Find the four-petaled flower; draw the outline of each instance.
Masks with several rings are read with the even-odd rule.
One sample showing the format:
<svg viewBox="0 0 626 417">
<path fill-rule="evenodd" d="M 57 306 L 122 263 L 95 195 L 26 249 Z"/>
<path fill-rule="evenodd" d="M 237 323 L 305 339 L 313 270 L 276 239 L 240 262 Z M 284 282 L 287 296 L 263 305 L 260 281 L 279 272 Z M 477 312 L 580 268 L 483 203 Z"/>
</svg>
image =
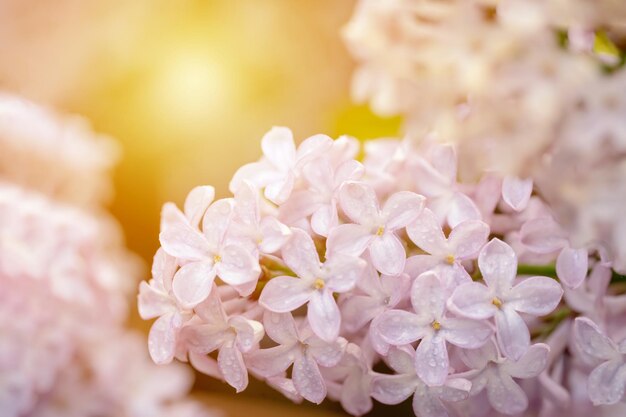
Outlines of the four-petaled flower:
<svg viewBox="0 0 626 417">
<path fill-rule="evenodd" d="M 560 301 L 563 293 L 562 287 L 552 278 L 537 276 L 528 278 L 513 286 L 517 273 L 517 258 L 512 248 L 500 240 L 495 238 L 481 249 L 478 259 L 478 265 L 486 285 L 476 282 L 462 284 L 454 292 L 448 302 L 449 309 L 458 315 L 478 320 L 495 317 L 496 333 L 499 346 L 503 353 L 514 360 L 520 359 L 530 345 L 530 336 L 528 327 L 519 313 L 537 316 L 545 315 L 553 311 Z"/>
</svg>

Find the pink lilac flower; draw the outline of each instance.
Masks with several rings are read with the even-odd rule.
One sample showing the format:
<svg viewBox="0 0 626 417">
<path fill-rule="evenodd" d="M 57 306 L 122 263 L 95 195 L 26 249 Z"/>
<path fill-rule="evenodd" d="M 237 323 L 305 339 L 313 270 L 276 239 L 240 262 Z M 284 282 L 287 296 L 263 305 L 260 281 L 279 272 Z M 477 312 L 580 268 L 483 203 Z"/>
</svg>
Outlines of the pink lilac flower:
<svg viewBox="0 0 626 417">
<path fill-rule="evenodd" d="M 533 183 L 532 179 L 522 179 L 512 176 L 506 176 L 502 183 L 502 198 L 513 210 L 519 212 L 526 208 L 532 192 L 533 187 Z"/>
<path fill-rule="evenodd" d="M 579 317 L 575 319 L 574 328 L 575 340 L 579 349 L 598 364 L 589 375 L 587 386 L 589 397 L 594 405 L 602 405 L 615 404 L 623 399 L 626 386 L 626 337 L 619 345 L 605 335 L 594 322 L 584 317 Z"/>
<path fill-rule="evenodd" d="M 516 360 L 500 357 L 496 345 L 490 341 L 481 348 L 472 350 L 463 350 L 460 354 L 461 359 L 472 370 L 459 374 L 459 376 L 471 380 L 470 396 L 475 396 L 485 389 L 489 403 L 498 412 L 509 415 L 517 414 L 524 411 L 528 405 L 528 397 L 513 378 L 525 379 L 533 378 L 539 375 L 545 368 L 549 351 L 549 346 L 540 343 L 530 346 L 522 356 Z"/>
<path fill-rule="evenodd" d="M 483 345 L 494 332 L 488 324 L 480 321 L 451 317 L 445 314 L 447 293 L 438 276 L 432 272 L 428 272 L 421 275 L 415 280 L 411 289 L 411 302 L 415 313 L 408 312 L 403 310 L 391 310 L 383 313 L 376 329 L 384 340 L 393 345 L 400 346 L 420 340 L 415 356 L 415 367 L 417 374 L 423 382 L 430 386 L 440 386 L 444 384 L 449 372 L 449 361 L 447 343 L 466 348 L 477 348 Z"/>
<path fill-rule="evenodd" d="M 295 321 L 290 313 L 281 313 L 265 312 L 263 321 L 267 335 L 279 345 L 268 349 L 257 350 L 249 355 L 250 367 L 263 376 L 270 377 L 282 374 L 293 364 L 292 379 L 297 393 L 307 400 L 318 404 L 323 401 L 327 393 L 326 385 L 320 372 L 320 366 L 327 367 L 335 366 L 341 359 L 347 343 L 345 339 L 339 338 L 329 343 L 317 337 L 307 326 L 298 328 Z"/>
<path fill-rule="evenodd" d="M 377 270 L 386 275 L 397 275 L 403 271 L 406 258 L 405 249 L 395 233 L 417 219 L 423 207 L 424 197 L 411 192 L 399 192 L 389 196 L 381 211 L 375 191 L 368 184 L 356 182 L 345 182 L 340 191 L 340 203 L 345 214 L 354 222 L 341 225 L 334 229 L 329 235 L 327 244 L 329 251 L 360 256 L 367 248 L 373 264 Z"/>
<path fill-rule="evenodd" d="M 563 291 L 560 285 L 551 278 L 538 276 L 524 279 L 514 287 L 514 281 L 517 275 L 517 257 L 511 247 L 498 239 L 494 238 L 479 252 L 478 263 L 485 284 L 474 282 L 463 284 L 456 289 L 448 303 L 450 310 L 462 316 L 478 320 L 494 317 L 497 330 L 496 334 L 499 346 L 505 355 L 515 360 L 520 359 L 530 345 L 530 336 L 528 328 L 519 312 L 538 317 L 552 312 L 560 301 Z"/>
<path fill-rule="evenodd" d="M 269 310 L 278 313 L 290 312 L 307 303 L 307 318 L 312 330 L 322 339 L 331 342 L 337 338 L 341 324 L 341 316 L 337 305 L 333 297 L 333 293 L 342 293 L 352 289 L 363 272 L 366 265 L 365 261 L 356 257 L 341 254 L 329 256 L 325 262 L 321 263 L 313 240 L 305 231 L 294 229 L 291 238 L 283 248 L 282 253 L 285 263 L 296 273 L 297 277 L 281 276 L 271 279 L 264 288 L 259 299 L 259 303 Z"/>
<path fill-rule="evenodd" d="M 399 404 L 413 395 L 413 410 L 416 416 L 429 417 L 448 417 L 450 414 L 446 403 L 460 401 L 466 399 L 470 393 L 471 384 L 468 380 L 451 376 L 440 386 L 430 386 L 424 383 L 415 373 L 413 351 L 411 347 L 404 346 L 391 349 L 386 359 L 388 365 L 397 373 L 393 375 L 385 375 L 379 374 L 375 375 L 372 384 L 372 396 L 378 401 L 385 404 Z"/>
<path fill-rule="evenodd" d="M 313 136 L 305 140 L 296 148 L 291 130 L 284 127 L 273 127 L 263 138 L 261 144 L 263 151 L 264 157 L 261 161 L 248 164 L 240 168 L 231 181 L 230 188 L 233 193 L 239 188 L 241 181 L 248 180 L 258 187 L 263 188 L 265 197 L 276 204 L 284 203 L 289 197 L 294 187 L 296 180 L 305 164 L 330 149 L 333 142 L 328 136 L 322 135 Z"/>
<path fill-rule="evenodd" d="M 423 211 L 418 220 L 407 226 L 407 233 L 412 242 L 428 254 L 426 255 L 416 255 L 407 260 L 407 267 L 424 271 L 437 267 L 438 272 L 448 287 L 453 289 L 461 283 L 472 281 L 462 263 L 467 260 L 475 258 L 479 251 L 486 242 L 489 235 L 489 225 L 479 220 L 466 220 L 456 225 L 450 232 L 448 238 L 446 238 L 440 225 L 432 211 L 426 208 Z"/>
</svg>

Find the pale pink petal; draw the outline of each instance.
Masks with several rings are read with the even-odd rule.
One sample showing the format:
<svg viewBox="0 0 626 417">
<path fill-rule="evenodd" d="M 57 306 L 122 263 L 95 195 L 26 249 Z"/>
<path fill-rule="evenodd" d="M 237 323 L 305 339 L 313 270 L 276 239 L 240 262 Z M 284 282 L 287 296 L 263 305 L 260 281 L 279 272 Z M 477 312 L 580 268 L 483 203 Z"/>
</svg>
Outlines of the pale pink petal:
<svg viewBox="0 0 626 417">
<path fill-rule="evenodd" d="M 139 288 L 138 303 L 138 308 L 139 314 L 142 319 L 147 320 L 154 318 L 175 310 L 176 307 L 172 299 L 167 295 L 162 292 L 156 290 L 146 282 L 142 281 Z"/>
<path fill-rule="evenodd" d="M 456 314 L 473 319 L 485 319 L 493 316 L 498 310 L 496 306 L 492 303 L 493 297 L 488 288 L 482 284 L 475 282 L 470 282 L 459 286 L 454 292 L 448 302 L 448 308 Z"/>
<path fill-rule="evenodd" d="M 489 215 L 494 212 L 500 199 L 501 191 L 501 180 L 499 176 L 493 174 L 485 173 L 474 190 L 473 199 L 483 215 Z"/>
<path fill-rule="evenodd" d="M 267 185 L 264 191 L 265 197 L 272 202 L 279 205 L 285 202 L 289 197 L 293 189 L 295 180 L 294 176 L 290 171 L 282 177 L 271 183 Z"/>
<path fill-rule="evenodd" d="M 340 399 L 342 407 L 349 413 L 354 416 L 361 416 L 368 413 L 373 408 L 373 403 L 370 395 L 371 385 L 370 379 L 356 372 L 352 372 L 344 381 Z"/>
<path fill-rule="evenodd" d="M 392 232 L 388 232 L 376 237 L 371 243 L 369 247 L 369 251 L 372 263 L 376 268 L 380 272 L 387 275 L 397 275 L 403 272 L 406 260 L 406 254 L 405 249 L 401 242 Z"/>
<path fill-rule="evenodd" d="M 364 274 L 367 262 L 363 259 L 347 255 L 340 255 L 338 254 L 331 257 L 325 262 L 323 268 L 328 288 L 334 292 L 342 293 L 351 290 L 362 275 Z"/>
<path fill-rule="evenodd" d="M 316 134 L 304 140 L 298 147 L 296 157 L 297 161 L 300 166 L 310 162 L 315 158 L 325 155 L 333 147 L 333 140 L 326 135 L 320 134 Z"/>
<path fill-rule="evenodd" d="M 559 303 L 563 294 L 563 290 L 559 283 L 552 279 L 547 277 L 536 276 L 525 279 L 510 290 L 505 299 L 508 306 L 520 312 L 538 316 L 546 315 L 554 310 Z"/>
<path fill-rule="evenodd" d="M 586 249 L 575 249 L 568 247 L 564 247 L 557 258 L 556 267 L 557 275 L 560 281 L 569 288 L 577 288 L 583 283 L 588 271 L 588 253 Z"/>
<path fill-rule="evenodd" d="M 179 302 L 184 306 L 189 308 L 193 307 L 206 299 L 211 291 L 216 274 L 214 266 L 211 262 L 194 262 L 185 265 L 175 274 L 172 285 L 173 292 Z"/>
<path fill-rule="evenodd" d="M 384 226 L 384 224 L 376 224 L 381 222 L 377 197 L 373 188 L 365 183 L 357 182 L 347 182 L 340 188 L 340 205 L 344 212 L 353 222 L 368 226 Z"/>
<path fill-rule="evenodd" d="M 550 217 L 541 217 L 527 221 L 523 224 L 520 230 L 520 239 L 522 243 L 532 251 L 539 254 L 548 254 L 556 251 L 568 245 L 568 241 L 564 236 L 564 232 L 556 222 Z"/>
<path fill-rule="evenodd" d="M 260 231 L 263 239 L 259 245 L 259 250 L 265 254 L 274 253 L 281 249 L 291 236 L 291 229 L 272 216 L 266 216 L 260 223 Z"/>
<path fill-rule="evenodd" d="M 483 370 L 490 361 L 498 361 L 498 352 L 497 347 L 493 339 L 489 339 L 481 348 L 475 349 L 463 349 L 459 351 L 459 357 L 465 365 L 472 369 Z M 472 387 L 472 391 L 474 392 L 474 387 Z"/>
<path fill-rule="evenodd" d="M 306 282 L 301 279 L 287 276 L 280 276 L 271 279 L 262 290 L 259 300 L 259 302 L 264 308 L 277 313 L 286 313 L 294 310 L 305 304 L 310 298 L 314 291 L 315 291 L 311 284 Z"/>
<path fill-rule="evenodd" d="M 307 182 L 312 186 L 314 190 L 320 190 L 324 193 L 330 194 L 334 189 L 333 169 L 328 158 L 319 158 L 307 164 L 302 168 L 302 173 Z"/>
<path fill-rule="evenodd" d="M 450 378 L 446 380 L 444 385 L 440 387 L 433 389 L 437 392 L 439 399 L 449 402 L 456 402 L 461 401 L 467 398 L 469 394 L 472 384 L 471 382 L 465 379 L 461 378 Z"/>
<path fill-rule="evenodd" d="M 530 335 L 527 325 L 517 312 L 512 308 L 507 308 L 506 304 L 502 309 L 498 310 L 495 316 L 495 320 L 497 332 L 496 333 L 499 346 L 502 352 L 505 356 L 514 360 L 519 360 L 527 350 L 530 344 Z"/>
<path fill-rule="evenodd" d="M 448 244 L 451 251 L 455 258 L 461 260 L 471 258 L 475 256 L 487 241 L 489 234 L 489 226 L 485 223 L 479 220 L 467 220 L 457 225 L 450 233 L 448 240 Z"/>
<path fill-rule="evenodd" d="M 428 317 L 429 320 L 437 320 L 443 315 L 445 308 L 446 301 L 448 297 L 437 275 L 433 271 L 428 271 L 417 277 L 413 283 L 411 290 L 411 303 L 416 313 L 421 316 Z"/>
<path fill-rule="evenodd" d="M 491 290 L 495 291 L 497 295 L 510 289 L 517 274 L 517 256 L 511 247 L 501 240 L 494 238 L 482 248 L 478 258 L 478 264 L 483 278 Z"/>
<path fill-rule="evenodd" d="M 292 167 L 296 159 L 296 149 L 291 130 L 285 127 L 274 127 L 263 136 L 261 143 L 262 150 L 265 157 L 277 168 L 288 168 Z"/>
<path fill-rule="evenodd" d="M 489 339 L 493 333 L 493 329 L 485 321 L 479 320 L 472 320 L 457 318 L 446 318 L 442 323 L 441 335 L 450 343 L 462 348 L 471 349 L 475 349 L 484 345 Z"/>
<path fill-rule="evenodd" d="M 507 361 L 502 366 L 505 371 L 514 378 L 520 378 L 524 379 L 529 378 L 534 378 L 544 371 L 547 365 L 550 348 L 548 345 L 542 343 L 538 343 L 529 347 L 525 354 L 517 361 Z"/>
<path fill-rule="evenodd" d="M 237 221 L 248 227 L 256 227 L 260 220 L 259 197 L 259 191 L 248 181 L 243 181 L 241 185 L 234 194 L 235 201 L 235 205 L 234 209 L 237 216 Z"/>
<path fill-rule="evenodd" d="M 318 277 L 321 265 L 315 245 L 311 237 L 303 230 L 294 228 L 292 231 L 292 236 L 282 248 L 283 261 L 301 278 L 306 279 L 314 279 Z"/>
<path fill-rule="evenodd" d="M 323 401 L 326 396 L 326 387 L 320 372 L 318 366 L 313 357 L 305 354 L 299 356 L 295 359 L 292 374 L 292 378 L 295 386 L 299 394 L 307 400 L 314 403 L 319 404 Z"/>
<path fill-rule="evenodd" d="M 285 345 L 295 343 L 298 339 L 298 334 L 293 316 L 289 313 L 274 313 L 270 311 L 265 311 L 263 317 L 263 322 L 265 327 L 265 331 L 270 338 L 277 343 Z"/>
<path fill-rule="evenodd" d="M 166 364 L 172 362 L 175 352 L 178 332 L 182 324 L 182 319 L 180 315 L 176 313 L 170 313 L 162 316 L 154 322 L 150 330 L 148 338 L 148 350 L 153 361 L 157 364 Z"/>
<path fill-rule="evenodd" d="M 576 342 L 581 351 L 595 358 L 603 360 L 608 360 L 618 357 L 617 347 L 613 341 L 605 335 L 595 323 L 586 317 L 579 317 L 575 319 L 574 326 L 574 333 Z"/>
<path fill-rule="evenodd" d="M 164 251 L 170 255 L 180 259 L 195 261 L 204 259 L 208 255 L 210 248 L 209 244 L 199 231 L 193 228 L 180 210 L 172 203 L 166 203 L 163 207 L 161 214 L 161 230 L 159 239 Z"/>
<path fill-rule="evenodd" d="M 448 254 L 448 245 L 440 224 L 431 209 L 425 208 L 420 215 L 417 220 L 407 226 L 406 230 L 409 237 L 419 248 L 433 255 L 444 256 Z"/>
<path fill-rule="evenodd" d="M 416 350 L 415 359 L 415 366 L 417 374 L 428 386 L 439 386 L 443 385 L 447 378 L 449 367 L 449 361 L 445 339 L 437 334 L 424 337 L 420 342 Z"/>
<path fill-rule="evenodd" d="M 246 366 L 245 366 L 241 352 L 233 345 L 224 345 L 219 351 L 217 360 L 219 368 L 226 382 L 239 392 L 244 391 L 248 384 L 248 375 Z"/>
<path fill-rule="evenodd" d="M 226 343 L 231 341 L 233 337 L 225 323 L 213 323 L 209 324 L 190 325 L 183 327 L 180 333 L 180 337 L 186 347 L 192 352 L 200 354 L 207 354 L 216 350 Z"/>
<path fill-rule="evenodd" d="M 220 251 L 221 260 L 215 264 L 217 273 L 221 280 L 231 285 L 242 285 L 257 279 L 261 271 L 259 264 L 256 258 L 241 246 L 233 244 L 225 247 Z"/>
<path fill-rule="evenodd" d="M 465 221 L 470 220 L 481 220 L 481 215 L 479 209 L 471 199 L 461 192 L 455 192 L 452 198 L 447 217 L 448 225 L 453 228 Z"/>
<path fill-rule="evenodd" d="M 400 191 L 390 196 L 385 203 L 382 210 L 382 215 L 386 220 L 385 228 L 390 231 L 396 230 L 405 227 L 416 220 L 419 216 L 424 206 L 424 197 L 412 192 L 404 191 Z"/>
<path fill-rule="evenodd" d="M 365 170 L 364 166 L 359 162 L 353 159 L 349 159 L 342 163 L 336 168 L 334 181 L 336 186 L 340 185 L 347 181 L 359 180 L 364 174 Z"/>
<path fill-rule="evenodd" d="M 190 351 L 188 355 L 190 363 L 194 369 L 206 375 L 210 376 L 219 380 L 223 380 L 223 377 L 219 369 L 216 359 L 204 354 L 198 354 Z"/>
<path fill-rule="evenodd" d="M 167 292 L 171 291 L 171 282 L 178 267 L 175 257 L 168 255 L 163 248 L 159 248 L 155 254 L 151 268 L 152 278 L 156 281 L 157 285 Z"/>
<path fill-rule="evenodd" d="M 442 175 L 447 179 L 450 184 L 454 183 L 456 181 L 457 171 L 457 158 L 455 146 L 448 144 L 437 144 L 429 149 L 430 164 Z"/>
<path fill-rule="evenodd" d="M 372 384 L 372 397 L 383 404 L 393 405 L 401 403 L 414 394 L 418 383 L 417 377 L 413 375 L 401 375 L 378 375 L 374 377 Z"/>
<path fill-rule="evenodd" d="M 508 415 L 514 415 L 523 412 L 528 406 L 528 399 L 525 393 L 509 375 L 501 372 L 495 372 L 487 384 L 487 395 L 490 403 L 495 410 Z"/>
<path fill-rule="evenodd" d="M 322 339 L 328 342 L 334 341 L 338 337 L 341 321 L 341 316 L 338 308 L 331 291 L 325 289 L 323 290 L 314 291 L 308 304 L 307 318 L 313 332 Z"/>
<path fill-rule="evenodd" d="M 234 199 L 230 198 L 215 201 L 207 210 L 202 220 L 202 226 L 203 232 L 211 248 L 214 250 L 220 246 L 229 227 L 232 218 L 234 214 Z"/>
<path fill-rule="evenodd" d="M 410 277 L 415 278 L 423 273 L 433 269 L 441 262 L 436 256 L 428 255 L 415 255 L 410 257 L 406 260 L 404 272 Z"/>
<path fill-rule="evenodd" d="M 297 347 L 291 344 L 289 345 L 281 345 L 267 349 L 262 349 L 254 351 L 246 357 L 246 360 L 251 369 L 265 377 L 280 375 L 287 370 L 294 360 Z"/>
<path fill-rule="evenodd" d="M 348 254 L 355 256 L 360 256 L 368 247 L 375 237 L 370 228 L 356 224 L 343 224 L 331 230 L 327 240 L 327 254 L 336 253 Z"/>
<path fill-rule="evenodd" d="M 356 332 L 367 324 L 376 316 L 384 311 L 385 309 L 384 305 L 378 300 L 370 296 L 353 295 L 346 299 L 341 306 L 341 310 L 344 327 L 350 332 Z"/>
<path fill-rule="evenodd" d="M 257 345 L 264 335 L 263 326 L 260 322 L 248 319 L 242 316 L 232 316 L 228 322 L 229 326 L 236 331 L 236 347 L 243 353 L 248 352 L 253 349 Z"/>
<path fill-rule="evenodd" d="M 334 367 L 340 362 L 347 346 L 347 341 L 342 338 L 338 338 L 332 342 L 327 342 L 316 336 L 313 336 L 306 339 L 307 349 L 308 353 L 312 355 L 316 362 L 320 365 L 326 367 Z"/>
<path fill-rule="evenodd" d="M 454 180 L 452 180 L 444 175 L 443 175 L 428 162 L 422 158 L 416 158 L 412 167 L 413 174 L 415 178 L 419 178 L 420 180 L 417 184 L 420 193 L 425 195 L 427 197 L 437 197 L 449 191 Z"/>
<path fill-rule="evenodd" d="M 436 396 L 428 389 L 419 390 L 419 388 L 415 393 L 412 403 L 413 410 L 416 416 L 423 417 L 449 417 L 450 415 L 440 399 Z"/>
<path fill-rule="evenodd" d="M 197 227 L 208 206 L 211 204 L 215 196 L 215 189 L 211 186 L 198 186 L 191 190 L 186 199 L 184 205 L 184 213 L 192 226 Z"/>
<path fill-rule="evenodd" d="M 302 396 L 298 393 L 292 380 L 283 376 L 274 376 L 266 379 L 266 383 L 271 387 L 275 389 L 296 404 L 300 404 L 303 400 Z"/>
<path fill-rule="evenodd" d="M 519 212 L 526 208 L 527 205 L 533 190 L 533 181 L 531 178 L 527 179 L 522 179 L 512 176 L 506 176 L 503 181 L 502 186 L 502 198 L 512 209 Z"/>
<path fill-rule="evenodd" d="M 239 168 L 235 173 L 229 184 L 229 189 L 234 195 L 241 186 L 244 181 L 249 181 L 257 187 L 264 187 L 274 181 L 281 178 L 283 174 L 274 167 L 271 164 L 267 159 L 263 159 L 260 161 L 246 164 Z"/>
<path fill-rule="evenodd" d="M 289 226 L 294 226 L 295 224 L 313 214 L 321 204 L 319 196 L 307 189 L 305 190 L 297 190 L 293 191 L 288 200 L 278 207 L 278 219 L 282 222 Z"/>
<path fill-rule="evenodd" d="M 431 332 L 430 323 L 426 323 L 416 315 L 403 310 L 391 310 L 384 313 L 376 323 L 376 330 L 386 342 L 395 345 L 402 345 L 411 343 L 422 338 Z"/>
<path fill-rule="evenodd" d="M 403 345 L 401 346 L 397 346 L 391 347 L 385 357 L 385 361 L 393 371 L 399 374 L 406 374 L 415 375 L 415 367 L 414 363 L 415 351 L 411 345 Z"/>
<path fill-rule="evenodd" d="M 334 201 L 329 204 L 321 205 L 313 214 L 311 218 L 311 227 L 315 233 L 321 236 L 328 236 L 328 233 L 339 224 L 336 205 Z"/>
<path fill-rule="evenodd" d="M 589 376 L 587 387 L 588 389 L 589 397 L 594 405 L 605 405 L 616 404 L 623 398 L 625 389 L 626 379 L 626 366 L 621 358 L 605 362 L 594 369 Z"/>
<path fill-rule="evenodd" d="M 205 323 L 214 323 L 225 324 L 227 319 L 226 313 L 224 311 L 217 286 L 214 286 L 209 295 L 204 301 L 194 307 L 195 312 Z"/>
</svg>

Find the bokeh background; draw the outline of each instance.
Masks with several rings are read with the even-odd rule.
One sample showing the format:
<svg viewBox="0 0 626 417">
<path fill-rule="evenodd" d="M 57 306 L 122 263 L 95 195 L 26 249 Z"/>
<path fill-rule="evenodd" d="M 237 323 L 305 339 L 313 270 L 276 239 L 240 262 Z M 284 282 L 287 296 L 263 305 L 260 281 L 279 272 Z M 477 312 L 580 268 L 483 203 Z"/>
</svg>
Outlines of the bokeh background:
<svg viewBox="0 0 626 417">
<path fill-rule="evenodd" d="M 90 120 L 95 130 L 118 139 L 123 155 L 114 173 L 116 193 L 109 206 L 124 228 L 128 247 L 145 259 L 146 277 L 153 253 L 158 248 L 159 209 L 166 200 L 181 204 L 189 189 L 200 184 L 215 185 L 218 196 L 228 195 L 227 183 L 238 167 L 260 157 L 260 137 L 275 124 L 289 126 L 299 141 L 317 132 L 336 137 L 346 133 L 362 139 L 398 134 L 399 119 L 379 119 L 367 107 L 351 104 L 349 90 L 353 64 L 341 39 L 341 29 L 353 11 L 354 1 L 231 0 L 211 1 L 189 0 L 0 0 L 0 89 L 19 94 L 63 112 L 83 115 Z M 288 401 L 257 382 L 237 398 L 228 386 L 199 375 L 195 391 L 209 393 L 209 402 L 224 405 L 236 415 L 257 412 L 256 398 L 287 405 Z M 141 323 L 136 314 L 129 325 L 147 330 L 149 323 Z M 325 405 L 325 409 L 339 410 L 339 406 Z"/>
</svg>

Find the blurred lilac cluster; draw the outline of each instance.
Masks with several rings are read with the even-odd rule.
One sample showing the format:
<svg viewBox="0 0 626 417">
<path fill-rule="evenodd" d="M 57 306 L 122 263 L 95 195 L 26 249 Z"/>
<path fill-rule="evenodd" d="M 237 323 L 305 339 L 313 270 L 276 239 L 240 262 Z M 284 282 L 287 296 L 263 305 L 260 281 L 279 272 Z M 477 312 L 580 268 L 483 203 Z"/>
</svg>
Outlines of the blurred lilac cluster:
<svg viewBox="0 0 626 417">
<path fill-rule="evenodd" d="M 2 94 L 0 102 L 0 246 L 0 416 L 5 417 L 35 416 L 40 417 L 95 416 L 150 417 L 171 415 L 197 417 L 211 415 L 198 404 L 184 398 L 193 381 L 190 371 L 178 366 L 159 368 L 150 361 L 142 335 L 125 327 L 130 298 L 142 269 L 135 256 L 125 248 L 119 225 L 98 204 L 110 186 L 108 167 L 113 164 L 112 141 L 94 137 L 82 119 L 64 119 L 47 110 L 15 97 Z"/>
<path fill-rule="evenodd" d="M 200 185 L 189 193 L 182 210 L 168 202 L 162 209 L 160 247 L 154 258 L 151 281 L 140 284 L 139 311 L 144 320 L 156 318 L 149 335 L 149 353 L 157 364 L 188 360 L 197 370 L 227 382 L 239 392 L 247 387 L 250 375 L 263 380 L 295 402 L 321 403 L 326 397 L 339 401 L 347 412 L 360 416 L 372 410 L 373 400 L 394 405 L 412 397 L 415 414 L 421 417 L 518 415 L 550 416 L 566 411 L 573 416 L 622 414 L 625 382 L 624 349 L 626 302 L 620 275 L 612 271 L 614 260 L 601 241 L 579 247 L 554 217 L 551 207 L 534 188 L 532 180 L 485 170 L 475 182 L 459 182 L 456 147 L 432 139 L 377 139 L 361 144 L 354 138 L 315 135 L 296 145 L 289 128 L 276 127 L 262 138 L 263 158 L 238 169 L 229 186 L 235 197 L 216 200 L 213 187 Z"/>
</svg>

